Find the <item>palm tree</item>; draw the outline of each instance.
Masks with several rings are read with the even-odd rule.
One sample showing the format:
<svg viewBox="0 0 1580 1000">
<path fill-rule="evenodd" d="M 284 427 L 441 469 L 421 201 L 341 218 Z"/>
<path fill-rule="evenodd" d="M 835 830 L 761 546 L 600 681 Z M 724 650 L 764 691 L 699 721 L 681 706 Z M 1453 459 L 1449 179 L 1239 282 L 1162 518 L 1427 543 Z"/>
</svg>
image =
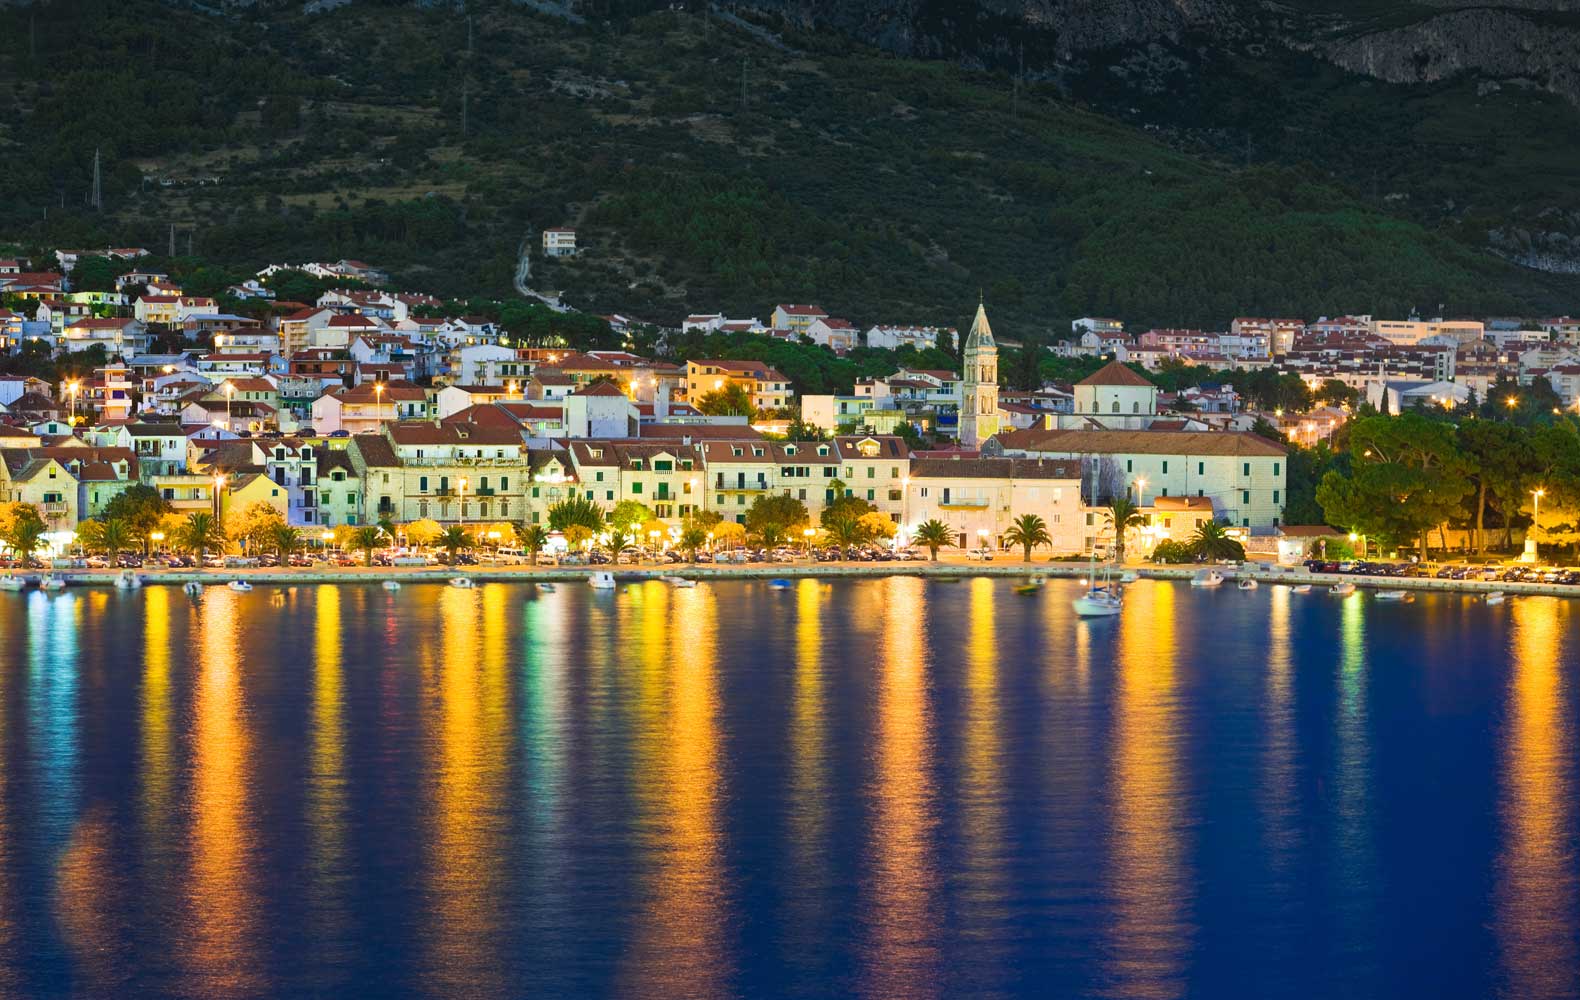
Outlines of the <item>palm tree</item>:
<svg viewBox="0 0 1580 1000">
<path fill-rule="evenodd" d="M 223 527 L 211 514 L 204 512 L 196 512 L 189 515 L 177 532 L 176 544 L 196 554 L 201 562 L 210 549 L 219 548 L 225 544 L 226 536 Z"/>
<path fill-rule="evenodd" d="M 475 541 L 464 529 L 457 525 L 452 525 L 444 530 L 438 540 L 438 545 L 446 551 L 450 564 L 454 565 L 459 551 L 474 548 Z"/>
<path fill-rule="evenodd" d="M 860 523 L 860 514 L 852 516 L 850 511 L 845 511 L 823 522 L 823 527 L 831 540 L 844 549 L 858 545 L 868 540 L 869 535 L 865 525 Z"/>
<path fill-rule="evenodd" d="M 616 559 L 630 544 L 630 536 L 624 531 L 611 525 L 605 535 L 605 546 L 608 550 L 611 559 Z"/>
<path fill-rule="evenodd" d="M 954 533 L 947 525 L 936 519 L 931 519 L 918 526 L 913 535 L 915 541 L 927 547 L 930 553 L 931 561 L 937 561 L 939 548 L 953 545 Z"/>
<path fill-rule="evenodd" d="M 688 524 L 682 530 L 679 541 L 679 546 L 686 554 L 689 562 L 695 562 L 697 551 L 707 543 L 707 533 L 700 525 Z"/>
<path fill-rule="evenodd" d="M 1244 548 L 1240 543 L 1228 535 L 1224 524 L 1214 520 L 1199 524 L 1190 544 L 1196 553 L 1210 560 L 1242 558 L 1244 554 Z"/>
<path fill-rule="evenodd" d="M 528 524 L 519 533 L 522 544 L 531 556 L 534 564 L 538 555 L 548 543 L 548 532 L 541 524 Z"/>
<path fill-rule="evenodd" d="M 117 518 L 112 518 L 103 522 L 100 531 L 99 544 L 112 560 L 118 557 L 120 552 L 131 547 L 132 541 L 130 530 L 125 521 Z"/>
<path fill-rule="evenodd" d="M 1105 513 L 1105 518 L 1115 531 L 1114 549 L 1116 562 L 1123 563 L 1125 554 L 1125 537 L 1128 530 L 1146 525 L 1146 518 L 1137 505 L 1124 496 L 1113 500 Z"/>
<path fill-rule="evenodd" d="M 350 541 L 349 547 L 364 552 L 365 566 L 371 566 L 374 552 L 387 544 L 385 532 L 376 525 L 364 525 L 355 531 Z"/>
<path fill-rule="evenodd" d="M 1015 518 L 1003 536 L 1004 542 L 1022 547 L 1025 561 L 1030 563 L 1032 549 L 1039 545 L 1052 545 L 1052 540 L 1043 518 L 1037 515 L 1028 513 Z"/>
<path fill-rule="evenodd" d="M 550 507 L 548 511 L 548 524 L 552 529 L 563 531 L 574 525 L 582 525 L 594 533 L 602 530 L 605 520 L 603 510 L 591 500 L 578 496 L 573 496 Z"/>
<path fill-rule="evenodd" d="M 273 528 L 269 541 L 271 546 L 277 554 L 282 564 L 287 563 L 292 555 L 301 550 L 303 546 L 303 540 L 300 531 L 296 528 L 280 523 Z"/>
</svg>

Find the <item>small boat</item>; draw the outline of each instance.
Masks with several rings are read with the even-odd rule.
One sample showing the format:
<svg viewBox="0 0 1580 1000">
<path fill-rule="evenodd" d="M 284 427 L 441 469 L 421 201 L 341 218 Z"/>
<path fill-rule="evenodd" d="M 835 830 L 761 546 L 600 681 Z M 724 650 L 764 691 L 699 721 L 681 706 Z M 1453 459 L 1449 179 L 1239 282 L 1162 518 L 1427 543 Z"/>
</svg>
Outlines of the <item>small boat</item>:
<svg viewBox="0 0 1580 1000">
<path fill-rule="evenodd" d="M 56 592 L 64 590 L 67 584 L 65 579 L 51 574 L 45 574 L 39 581 L 39 588 L 44 591 L 49 592 Z"/>
<path fill-rule="evenodd" d="M 665 582 L 676 588 L 693 588 L 697 585 L 695 580 L 677 575 L 668 575 L 660 578 Z"/>
<path fill-rule="evenodd" d="M 0 591 L 22 591 L 27 587 L 29 582 L 27 578 L 9 574 L 0 577 Z"/>
<path fill-rule="evenodd" d="M 381 585 L 383 590 L 392 592 L 401 590 L 401 585 L 398 581 L 392 580 L 384 580 Z"/>
<path fill-rule="evenodd" d="M 188 581 L 183 586 L 183 592 L 190 596 L 195 597 L 201 596 L 204 588 L 202 584 L 196 581 Z"/>
<path fill-rule="evenodd" d="M 1224 577 L 1215 570 L 1208 569 L 1197 572 L 1190 580 L 1190 586 L 1208 588 L 1220 586 L 1224 581 Z"/>
<path fill-rule="evenodd" d="M 1013 587 L 1013 592 L 1017 594 L 1027 595 L 1039 593 L 1043 586 L 1043 581 L 1039 578 L 1032 578 L 1018 584 Z"/>
<path fill-rule="evenodd" d="M 544 581 L 536 584 L 538 591 L 542 593 L 552 593 L 556 592 L 555 585 L 551 582 Z"/>
<path fill-rule="evenodd" d="M 1487 593 L 1484 597 L 1484 602 L 1489 605 L 1500 605 L 1505 602 L 1505 594 L 1501 591 L 1494 591 Z"/>
<path fill-rule="evenodd" d="M 1244 591 L 1248 591 L 1258 589 L 1259 583 L 1253 578 L 1241 578 L 1237 583 L 1237 589 Z"/>
<path fill-rule="evenodd" d="M 252 585 L 244 580 L 238 579 L 230 581 L 227 585 L 227 588 L 235 592 L 249 592 L 253 590 Z"/>
<path fill-rule="evenodd" d="M 474 581 L 468 577 L 454 577 L 447 582 L 452 587 L 463 589 L 471 589 L 475 587 Z"/>
<path fill-rule="evenodd" d="M 1072 606 L 1079 617 L 1104 617 L 1118 615 L 1122 609 L 1122 596 L 1114 591 L 1099 587 L 1090 590 L 1072 601 Z"/>
<path fill-rule="evenodd" d="M 1300 584 L 1292 587 L 1292 592 L 1296 594 L 1304 594 L 1312 592 L 1312 584 Z"/>
<path fill-rule="evenodd" d="M 1375 593 L 1374 598 L 1379 601 L 1404 602 L 1413 600 L 1413 595 L 1406 591 L 1402 590 L 1383 590 Z"/>
<path fill-rule="evenodd" d="M 1127 570 L 1122 573 L 1120 577 L 1120 582 L 1128 584 L 1139 581 L 1140 577 L 1139 572 L 1135 570 Z"/>
<path fill-rule="evenodd" d="M 143 582 L 140 576 L 130 570 L 123 570 L 116 578 L 113 585 L 118 589 L 128 590 L 140 588 Z"/>
<path fill-rule="evenodd" d="M 596 571 L 589 575 L 588 582 L 593 589 L 602 590 L 616 590 L 616 582 L 613 573 L 608 571 Z"/>
<path fill-rule="evenodd" d="M 930 577 L 934 582 L 943 583 L 957 583 L 962 582 L 962 577 L 951 575 L 939 575 Z"/>
<path fill-rule="evenodd" d="M 783 578 L 776 578 L 769 581 L 768 587 L 772 590 L 787 590 L 791 589 L 792 585 L 790 580 Z"/>
<path fill-rule="evenodd" d="M 1336 583 L 1329 587 L 1329 594 L 1336 596 L 1346 596 L 1352 594 L 1356 589 L 1354 584 L 1348 581 Z"/>
</svg>

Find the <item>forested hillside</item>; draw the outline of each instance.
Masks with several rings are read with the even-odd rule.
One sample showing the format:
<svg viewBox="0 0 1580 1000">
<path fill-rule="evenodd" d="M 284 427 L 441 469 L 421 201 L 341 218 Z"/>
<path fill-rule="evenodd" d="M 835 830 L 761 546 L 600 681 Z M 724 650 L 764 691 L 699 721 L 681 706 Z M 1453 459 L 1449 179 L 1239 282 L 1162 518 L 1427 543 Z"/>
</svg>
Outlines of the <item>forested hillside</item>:
<svg viewBox="0 0 1580 1000">
<path fill-rule="evenodd" d="M 1221 325 L 1236 314 L 1402 313 L 1414 307 L 1460 313 L 1537 312 L 1572 308 L 1576 279 L 1516 268 L 1404 204 L 1397 206 L 1298 158 L 1242 158 L 1146 131 L 1067 101 L 1053 85 L 881 54 L 828 35 L 759 35 L 704 12 L 662 11 L 581 26 L 500 1 L 431 9 L 366 1 L 323 14 L 243 12 L 220 16 L 148 0 L 64 0 L 0 14 L 0 241 L 165 246 L 174 222 L 178 247 L 241 269 L 284 259 L 355 256 L 390 268 L 403 283 L 442 294 L 509 294 L 518 245 L 530 226 L 577 225 L 585 254 L 565 263 L 534 262 L 533 286 L 563 290 L 578 307 L 668 321 L 699 307 L 763 316 L 775 301 L 813 301 L 858 321 L 963 322 L 980 289 L 1007 330 L 1055 328 L 1073 315 L 1116 314 L 1136 322 Z M 103 211 L 87 206 L 95 149 L 104 162 Z"/>
</svg>

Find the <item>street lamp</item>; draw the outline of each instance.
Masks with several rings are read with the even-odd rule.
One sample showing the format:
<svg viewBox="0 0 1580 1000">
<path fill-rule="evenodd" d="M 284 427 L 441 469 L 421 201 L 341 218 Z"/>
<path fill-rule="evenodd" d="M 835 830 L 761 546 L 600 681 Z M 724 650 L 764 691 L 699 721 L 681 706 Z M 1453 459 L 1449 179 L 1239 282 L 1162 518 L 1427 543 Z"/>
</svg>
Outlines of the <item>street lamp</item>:
<svg viewBox="0 0 1580 1000">
<path fill-rule="evenodd" d="M 148 536 L 151 550 L 158 549 L 162 547 L 159 544 L 166 538 L 165 533 L 161 531 L 153 531 Z M 152 550 L 148 553 L 152 556 Z"/>
<path fill-rule="evenodd" d="M 1361 547 L 1356 558 L 1365 559 L 1366 547 L 1365 536 L 1352 531 L 1349 533 L 1348 538 L 1352 545 L 1359 542 Z"/>
<path fill-rule="evenodd" d="M 227 380 L 224 385 L 223 390 L 225 394 L 227 402 L 227 410 L 226 417 L 227 429 L 233 429 L 232 401 L 234 392 L 234 387 L 233 383 Z"/>
<path fill-rule="evenodd" d="M 1135 481 L 1137 493 L 1137 506 L 1144 505 L 1144 492 L 1146 481 L 1145 477 L 1137 477 Z"/>
<path fill-rule="evenodd" d="M 713 552 L 714 532 L 709 531 L 706 535 L 707 547 L 710 554 Z"/>
<path fill-rule="evenodd" d="M 66 387 L 71 399 L 71 414 L 69 423 L 74 427 L 76 422 L 76 405 L 80 384 L 77 380 L 73 380 L 67 383 Z"/>
<path fill-rule="evenodd" d="M 813 539 L 816 533 L 815 529 L 811 527 L 807 527 L 803 532 L 806 542 L 807 553 L 809 561 L 813 559 L 812 550 L 812 545 Z"/>
<path fill-rule="evenodd" d="M 459 523 L 464 526 L 465 508 L 465 493 L 468 483 L 468 479 L 462 476 L 459 480 Z"/>
<path fill-rule="evenodd" d="M 1532 491 L 1533 499 L 1533 521 L 1532 526 L 1533 536 L 1530 540 L 1530 549 L 1534 562 L 1538 554 L 1538 546 L 1534 536 L 1539 530 L 1539 501 L 1545 493 L 1544 488 L 1539 488 Z"/>
<path fill-rule="evenodd" d="M 980 549 L 986 550 L 987 546 L 987 539 L 990 533 L 987 528 L 978 528 L 976 532 Z"/>
<path fill-rule="evenodd" d="M 375 412 L 375 423 L 382 423 L 381 405 L 384 388 L 384 384 L 379 381 L 375 381 L 374 386 L 374 391 L 376 399 Z"/>
<path fill-rule="evenodd" d="M 214 476 L 214 502 L 216 519 L 222 516 L 222 501 L 221 494 L 226 482 L 226 478 L 223 474 Z"/>
</svg>

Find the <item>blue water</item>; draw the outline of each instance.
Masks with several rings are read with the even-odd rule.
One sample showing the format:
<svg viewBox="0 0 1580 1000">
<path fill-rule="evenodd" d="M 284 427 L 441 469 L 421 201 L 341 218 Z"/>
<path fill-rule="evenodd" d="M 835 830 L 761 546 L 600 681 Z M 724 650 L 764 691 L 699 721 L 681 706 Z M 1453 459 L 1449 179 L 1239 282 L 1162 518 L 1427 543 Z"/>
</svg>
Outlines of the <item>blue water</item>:
<svg viewBox="0 0 1580 1000">
<path fill-rule="evenodd" d="M 895 579 L 767 586 L 735 581 L 676 591 L 654 582 L 606 595 L 569 585 L 542 596 L 529 586 L 259 589 L 248 595 L 213 588 L 196 606 L 176 589 L 0 597 L 0 996 L 60 996 L 633 996 L 1580 997 L 1580 841 L 1576 605 L 1536 597 L 1493 608 L 1450 594 L 1394 605 L 1283 590 L 1201 592 L 1166 582 L 1132 586 L 1121 621 L 1079 622 L 1069 609 L 1074 583 L 1019 597 L 1007 581 Z"/>
</svg>

